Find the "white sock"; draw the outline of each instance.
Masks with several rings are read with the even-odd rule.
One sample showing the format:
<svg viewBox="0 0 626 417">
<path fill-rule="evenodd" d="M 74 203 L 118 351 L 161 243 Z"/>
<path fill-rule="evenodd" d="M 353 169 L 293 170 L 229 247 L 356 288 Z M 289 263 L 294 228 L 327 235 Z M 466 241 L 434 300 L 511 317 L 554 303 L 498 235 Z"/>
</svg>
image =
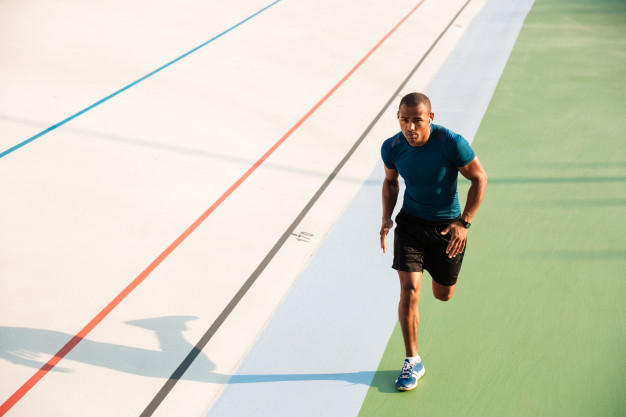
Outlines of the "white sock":
<svg viewBox="0 0 626 417">
<path fill-rule="evenodd" d="M 413 364 L 421 362 L 421 359 L 419 355 L 417 355 L 413 357 L 406 357 L 405 360 L 409 360 L 410 363 Z"/>
</svg>

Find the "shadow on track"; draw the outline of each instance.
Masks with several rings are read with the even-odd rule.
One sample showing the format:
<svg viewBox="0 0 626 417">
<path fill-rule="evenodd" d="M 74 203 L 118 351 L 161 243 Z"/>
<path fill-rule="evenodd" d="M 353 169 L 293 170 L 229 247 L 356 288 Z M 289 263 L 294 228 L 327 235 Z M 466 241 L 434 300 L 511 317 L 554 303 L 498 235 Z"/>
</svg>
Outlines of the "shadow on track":
<svg viewBox="0 0 626 417">
<path fill-rule="evenodd" d="M 188 329 L 186 323 L 197 318 L 192 316 L 168 316 L 128 321 L 127 324 L 154 332 L 159 344 L 159 350 L 134 347 L 85 339 L 64 360 L 67 365 L 54 367 L 50 372 L 73 373 L 72 362 L 77 362 L 135 375 L 167 379 L 171 378 L 172 370 L 178 366 L 182 357 L 195 347 L 183 337 L 183 331 Z M 380 379 L 379 391 L 384 392 L 392 392 L 396 389 L 393 384 L 397 371 L 382 371 L 377 374 L 373 371 L 365 371 L 342 373 L 308 373 L 241 375 L 227 375 L 215 372 L 216 366 L 207 356 L 201 353 L 181 379 L 201 382 L 227 384 L 243 384 L 294 381 L 345 381 L 351 384 L 370 385 L 375 375 L 386 374 Z M 13 363 L 38 369 L 43 367 L 50 358 L 74 336 L 61 332 L 42 329 L 0 326 L 0 357 Z"/>
</svg>

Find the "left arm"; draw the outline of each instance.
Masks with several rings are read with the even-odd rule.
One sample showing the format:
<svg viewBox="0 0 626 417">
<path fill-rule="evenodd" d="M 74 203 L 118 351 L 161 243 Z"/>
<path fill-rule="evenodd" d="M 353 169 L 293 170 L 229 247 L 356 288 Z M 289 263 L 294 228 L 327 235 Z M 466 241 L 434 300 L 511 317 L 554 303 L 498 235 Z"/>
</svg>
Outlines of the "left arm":
<svg viewBox="0 0 626 417">
<path fill-rule="evenodd" d="M 477 156 L 472 161 L 463 167 L 458 168 L 459 172 L 467 179 L 471 181 L 471 185 L 469 189 L 466 204 L 461 218 L 467 222 L 471 222 L 481 203 L 486 190 L 487 182 L 487 176 Z M 467 229 L 458 222 L 454 222 L 443 231 L 442 235 L 449 233 L 451 234 L 450 242 L 446 250 L 447 255 L 451 258 L 464 251 L 467 237 Z"/>
</svg>

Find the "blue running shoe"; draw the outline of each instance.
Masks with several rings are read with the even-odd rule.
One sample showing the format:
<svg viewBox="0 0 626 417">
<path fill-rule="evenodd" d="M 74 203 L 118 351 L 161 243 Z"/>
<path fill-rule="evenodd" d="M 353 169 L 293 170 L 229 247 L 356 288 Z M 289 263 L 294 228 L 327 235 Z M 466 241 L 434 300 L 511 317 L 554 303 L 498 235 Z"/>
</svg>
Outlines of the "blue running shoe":
<svg viewBox="0 0 626 417">
<path fill-rule="evenodd" d="M 425 373 L 425 369 L 421 361 L 414 364 L 411 364 L 408 359 L 405 359 L 402 370 L 396 382 L 396 386 L 399 391 L 408 391 L 416 388 L 418 383 L 418 379 L 422 377 Z"/>
</svg>

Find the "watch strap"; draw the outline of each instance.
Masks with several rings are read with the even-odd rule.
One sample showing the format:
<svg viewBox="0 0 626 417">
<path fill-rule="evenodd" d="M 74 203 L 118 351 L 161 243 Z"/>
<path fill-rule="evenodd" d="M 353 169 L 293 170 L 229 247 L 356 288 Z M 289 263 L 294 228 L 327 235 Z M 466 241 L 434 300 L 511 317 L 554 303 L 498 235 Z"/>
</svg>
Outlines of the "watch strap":
<svg viewBox="0 0 626 417">
<path fill-rule="evenodd" d="M 460 218 L 459 218 L 454 221 L 457 221 L 463 225 L 466 229 L 470 227 L 471 225 L 471 223 L 469 222 L 467 222 Z"/>
</svg>

